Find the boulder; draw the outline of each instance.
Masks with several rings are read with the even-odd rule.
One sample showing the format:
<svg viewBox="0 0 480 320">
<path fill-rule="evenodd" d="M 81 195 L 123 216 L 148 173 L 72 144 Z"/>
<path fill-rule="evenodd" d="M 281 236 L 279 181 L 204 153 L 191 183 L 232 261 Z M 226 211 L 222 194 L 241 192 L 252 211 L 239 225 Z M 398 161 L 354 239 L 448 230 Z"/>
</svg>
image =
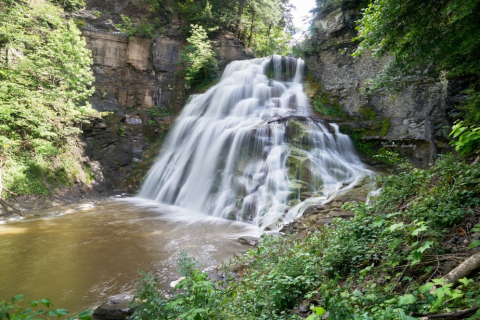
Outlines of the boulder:
<svg viewBox="0 0 480 320">
<path fill-rule="evenodd" d="M 256 246 L 260 240 L 260 238 L 256 237 L 245 236 L 243 237 L 238 238 L 238 241 L 243 244 L 245 244 L 251 246 Z"/>
<path fill-rule="evenodd" d="M 107 303 L 103 303 L 94 310 L 94 314 L 92 316 L 93 320 L 107 319 L 116 320 L 122 320 L 133 314 L 133 309 L 128 306 L 131 300 L 131 296 L 127 296 L 117 299 L 111 300 Z"/>
</svg>

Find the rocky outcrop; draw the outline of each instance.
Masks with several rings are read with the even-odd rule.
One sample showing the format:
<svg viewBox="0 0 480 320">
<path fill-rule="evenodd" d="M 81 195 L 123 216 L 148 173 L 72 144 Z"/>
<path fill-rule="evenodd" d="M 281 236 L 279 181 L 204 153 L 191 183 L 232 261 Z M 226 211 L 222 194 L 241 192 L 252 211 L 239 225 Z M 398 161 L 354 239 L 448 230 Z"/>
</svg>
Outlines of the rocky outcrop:
<svg viewBox="0 0 480 320">
<path fill-rule="evenodd" d="M 245 47 L 244 43 L 234 36 L 233 33 L 224 31 L 220 33 L 213 39 L 212 44 L 213 50 L 215 51 L 218 63 L 220 70 L 223 70 L 227 64 L 233 61 L 238 60 L 242 60 L 251 59 L 255 58 L 253 51 L 250 49 Z"/>
<path fill-rule="evenodd" d="M 344 124 L 354 129 L 370 129 L 373 122 L 389 121 L 389 127 L 382 135 L 369 132 L 363 140 L 376 142 L 376 147 L 391 146 L 393 141 L 403 154 L 408 155 L 416 166 L 424 166 L 433 161 L 438 153 L 448 149 L 448 127 L 451 126 L 452 112 L 455 112 L 454 102 L 458 100 L 460 88 L 440 78 L 434 79 L 419 76 L 411 79 L 408 87 L 396 94 L 382 90 L 365 94 L 360 90 L 370 78 L 375 77 L 387 62 L 388 58 L 378 60 L 366 54 L 359 59 L 351 56 L 359 43 L 352 40 L 357 35 L 353 23 L 360 18 L 359 10 L 331 7 L 322 12 L 314 22 L 315 34 L 311 43 L 315 45 L 314 53 L 306 58 L 306 63 L 310 71 L 321 83 L 326 94 L 342 106 L 344 112 L 355 121 Z M 364 121 L 366 112 L 370 113 L 369 121 Z"/>
<path fill-rule="evenodd" d="M 138 188 L 140 182 L 129 178 L 140 165 L 149 148 L 168 128 L 164 125 L 172 123 L 169 115 L 178 111 L 184 101 L 183 84 L 180 78 L 175 76 L 179 55 L 183 42 L 163 37 L 153 39 L 139 38 L 128 38 L 118 33 L 109 33 L 100 31 L 82 30 L 88 46 L 92 51 L 94 63 L 93 69 L 95 76 L 95 92 L 89 101 L 96 110 L 110 112 L 106 117 L 83 127 L 86 154 L 91 158 L 90 164 L 99 190 L 105 188 L 133 192 Z"/>
<path fill-rule="evenodd" d="M 93 68 L 95 76 L 95 92 L 89 101 L 96 110 L 110 112 L 106 117 L 84 127 L 84 147 L 91 160 L 89 164 L 94 180 L 93 185 L 100 193 L 105 189 L 133 192 L 138 189 L 141 179 L 148 169 L 148 165 L 157 152 L 149 152 L 150 148 L 159 148 L 159 142 L 165 135 L 174 120 L 174 114 L 178 113 L 185 102 L 185 93 L 183 80 L 176 75 L 180 54 L 185 42 L 167 37 L 159 37 L 152 39 L 134 37 L 129 38 L 119 33 L 106 32 L 91 28 L 82 30 L 88 46 L 92 51 L 94 63 Z M 213 43 L 221 68 L 233 60 L 253 58 L 253 54 L 234 38 L 220 33 Z M 138 174 L 139 167 L 144 173 Z"/>
</svg>

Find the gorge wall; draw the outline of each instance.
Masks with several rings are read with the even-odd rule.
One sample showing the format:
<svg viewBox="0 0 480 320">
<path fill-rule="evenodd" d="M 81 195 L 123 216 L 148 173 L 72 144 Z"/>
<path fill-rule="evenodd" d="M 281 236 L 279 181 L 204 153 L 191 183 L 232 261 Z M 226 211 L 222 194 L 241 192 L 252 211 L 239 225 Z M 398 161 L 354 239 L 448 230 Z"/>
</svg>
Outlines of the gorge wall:
<svg viewBox="0 0 480 320">
<path fill-rule="evenodd" d="M 112 20 L 117 20 L 120 13 L 134 9 L 129 2 L 123 1 L 114 4 L 109 2 L 90 1 L 89 6 L 83 13 L 87 25 L 82 32 L 93 55 L 95 80 L 95 94 L 89 99 L 95 110 L 111 112 L 107 116 L 83 127 L 83 147 L 90 160 L 88 164 L 94 178 L 91 186 L 98 192 L 109 190 L 132 192 L 137 190 L 143 176 L 156 156 L 160 143 L 186 100 L 184 83 L 181 77 L 177 75 L 180 52 L 187 43 L 181 36 L 179 19 L 173 20 L 161 37 L 149 38 L 127 37 L 115 30 Z M 229 33 L 219 33 L 212 43 L 219 63 L 218 76 L 223 67 L 231 61 L 253 58 L 253 53 Z M 98 9 L 105 10 L 108 14 L 97 17 L 91 13 Z"/>
<path fill-rule="evenodd" d="M 360 92 L 367 80 L 375 76 L 384 66 L 388 58 L 378 60 L 366 54 L 359 59 L 351 56 L 359 43 L 352 40 L 357 34 L 354 22 L 360 18 L 359 8 L 336 7 L 324 8 L 314 21 L 314 34 L 310 42 L 313 48 L 312 53 L 307 55 L 306 63 L 311 73 L 321 84 L 322 94 L 332 102 L 340 105 L 347 116 L 347 120 L 335 119 L 343 122 L 341 127 L 348 132 L 362 132 L 361 143 L 373 142 L 369 145 L 377 150 L 383 146 L 391 146 L 393 142 L 404 156 L 409 157 L 415 166 L 425 166 L 433 162 L 438 154 L 449 149 L 447 142 L 452 122 L 452 116 L 455 112 L 455 106 L 463 97 L 460 93 L 461 87 L 440 77 L 435 79 L 419 76 L 411 79 L 410 83 L 402 92 L 394 94 L 385 90 L 379 90 L 368 94 Z"/>
</svg>

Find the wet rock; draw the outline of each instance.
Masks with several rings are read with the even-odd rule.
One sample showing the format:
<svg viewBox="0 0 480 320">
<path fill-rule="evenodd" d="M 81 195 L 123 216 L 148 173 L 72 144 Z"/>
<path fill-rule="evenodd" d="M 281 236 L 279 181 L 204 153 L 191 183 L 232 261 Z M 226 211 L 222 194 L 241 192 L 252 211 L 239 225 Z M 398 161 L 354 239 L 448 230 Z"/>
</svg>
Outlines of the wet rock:
<svg viewBox="0 0 480 320">
<path fill-rule="evenodd" d="M 327 217 L 331 217 L 350 218 L 354 216 L 355 215 L 353 212 L 349 211 L 331 211 L 325 216 Z"/>
<path fill-rule="evenodd" d="M 245 244 L 251 246 L 256 246 L 260 240 L 260 238 L 256 237 L 245 236 L 243 237 L 238 238 L 238 241 L 243 244 Z"/>
<path fill-rule="evenodd" d="M 313 205 L 307 208 L 304 213 L 304 216 L 308 215 L 321 213 L 322 211 L 326 210 L 326 206 L 325 206 L 322 204 L 315 204 L 317 205 Z"/>
<path fill-rule="evenodd" d="M 111 300 L 107 303 L 105 303 L 96 308 L 92 317 L 93 320 L 98 319 L 98 320 L 102 319 L 121 320 L 125 319 L 129 316 L 133 314 L 133 309 L 128 306 L 131 300 L 131 296 L 127 296 L 117 299 Z"/>
<path fill-rule="evenodd" d="M 321 225 L 328 225 L 333 223 L 335 221 L 332 219 L 319 219 L 321 220 L 317 220 L 316 223 L 316 224 L 320 226 Z"/>
</svg>

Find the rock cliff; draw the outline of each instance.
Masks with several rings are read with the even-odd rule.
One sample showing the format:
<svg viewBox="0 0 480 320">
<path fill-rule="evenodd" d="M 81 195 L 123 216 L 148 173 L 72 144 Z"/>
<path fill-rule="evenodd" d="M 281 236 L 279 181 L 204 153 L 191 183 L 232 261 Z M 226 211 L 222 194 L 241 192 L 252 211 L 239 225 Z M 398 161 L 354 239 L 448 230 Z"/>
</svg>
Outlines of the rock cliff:
<svg viewBox="0 0 480 320">
<path fill-rule="evenodd" d="M 90 101 L 96 110 L 111 112 L 108 116 L 84 127 L 84 147 L 90 159 L 90 168 L 95 179 L 93 185 L 99 193 L 106 189 L 133 192 L 137 190 L 143 175 L 139 170 L 148 171 L 148 165 L 155 157 L 160 141 L 167 132 L 174 119 L 174 115 L 178 113 L 185 102 L 185 93 L 183 80 L 176 75 L 180 53 L 185 42 L 176 38 L 158 37 L 151 39 L 134 37 L 129 39 L 120 33 L 101 31 L 91 26 L 82 30 L 88 46 L 92 51 L 94 63 L 93 68 L 96 80 L 94 84 L 95 92 Z M 212 41 L 221 69 L 234 60 L 253 58 L 253 54 L 241 43 L 229 34 L 220 34 Z M 180 34 L 174 30 L 170 30 L 170 34 Z"/>
<path fill-rule="evenodd" d="M 424 166 L 433 161 L 439 153 L 448 149 L 447 141 L 456 102 L 461 99 L 459 86 L 439 77 L 435 79 L 419 76 L 411 79 L 410 83 L 402 92 L 394 94 L 385 90 L 379 90 L 368 94 L 360 92 L 367 80 L 375 76 L 387 62 L 388 58 L 377 60 L 367 54 L 358 59 L 351 56 L 359 43 L 352 40 L 357 35 L 354 22 L 361 17 L 358 8 L 329 7 L 321 12 L 314 21 L 314 35 L 310 42 L 313 46 L 312 53 L 306 57 L 306 63 L 311 73 L 321 84 L 322 93 L 335 103 L 339 104 L 351 121 L 344 122 L 342 127 L 359 132 L 363 132 L 361 140 L 372 142 L 373 148 L 377 150 L 382 146 L 388 148 L 393 143 L 418 166 Z M 376 130 L 380 125 L 384 130 Z"/>
</svg>

